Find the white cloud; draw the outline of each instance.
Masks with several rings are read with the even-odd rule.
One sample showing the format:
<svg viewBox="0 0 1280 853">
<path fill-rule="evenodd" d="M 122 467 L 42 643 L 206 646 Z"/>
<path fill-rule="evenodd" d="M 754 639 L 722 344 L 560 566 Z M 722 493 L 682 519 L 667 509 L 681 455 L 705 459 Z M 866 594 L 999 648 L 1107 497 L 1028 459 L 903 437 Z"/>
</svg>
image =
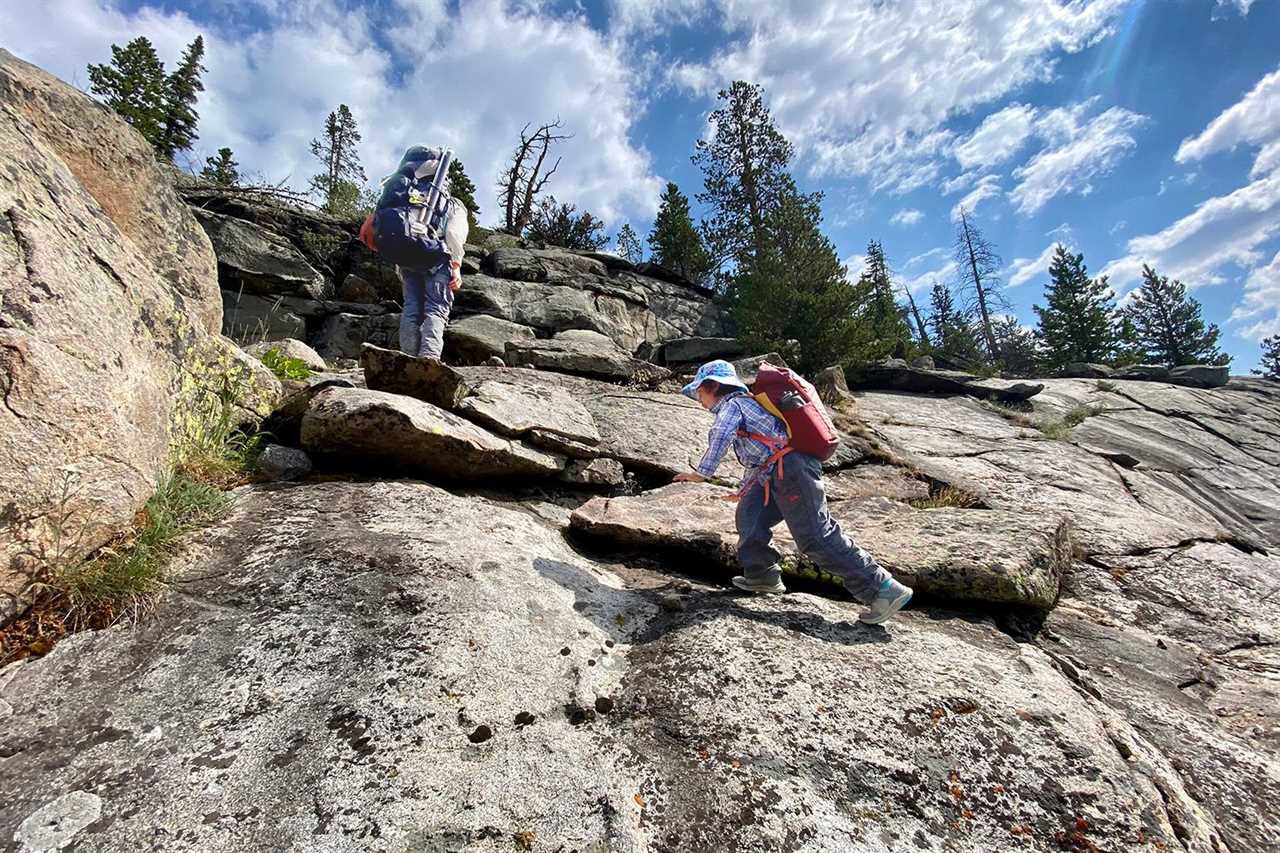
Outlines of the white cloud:
<svg viewBox="0 0 1280 853">
<path fill-rule="evenodd" d="M 1018 152 L 1031 134 L 1033 121 L 1036 111 L 1033 107 L 1016 103 L 986 117 L 972 135 L 955 146 L 953 153 L 962 168 L 967 170 L 976 167 L 989 167 L 1004 163 Z"/>
<path fill-rule="evenodd" d="M 937 258 L 950 257 L 952 253 L 951 248 L 937 247 L 912 257 L 905 262 L 904 269 L 912 269 L 930 260 Z"/>
<path fill-rule="evenodd" d="M 1143 264 L 1149 264 L 1162 274 L 1180 279 L 1190 288 L 1225 281 L 1223 271 L 1231 266 L 1249 270 L 1263 258 L 1259 247 L 1280 234 L 1280 171 L 1248 184 L 1225 196 L 1215 197 L 1204 202 L 1191 212 L 1158 233 L 1133 237 L 1126 244 L 1126 255 L 1107 264 L 1101 273 L 1109 276 L 1117 292 L 1138 281 Z"/>
<path fill-rule="evenodd" d="M 107 61 L 110 47 L 140 34 L 150 36 L 164 59 L 173 63 L 189 39 L 203 31 L 207 52 L 196 161 L 224 145 L 232 148 L 242 167 L 301 188 L 316 169 L 307 147 L 337 103 L 349 104 L 362 130 L 361 158 L 371 180 L 391 170 L 406 146 L 420 142 L 453 145 L 478 188 L 482 223 L 496 220 L 495 181 L 524 123 L 561 119 L 574 138 L 562 146 L 564 162 L 547 189 L 608 221 L 652 216 L 662 187 L 646 151 L 629 142 L 631 128 L 640 110 L 633 76 L 619 47 L 575 15 L 557 17 L 546 8 L 512 6 L 497 0 L 473 0 L 448 13 L 440 0 L 401 0 L 407 23 L 392 37 L 394 54 L 372 36 L 366 15 L 341 9 L 334 0 L 312 0 L 304 5 L 259 2 L 262 29 L 248 33 L 194 23 L 182 13 L 164 13 L 148 7 L 127 14 L 93 0 L 51 0 L 37 16 L 26 6 L 6 4 L 0 9 L 0 28 L 15 53 L 67 79 L 85 80 L 83 63 Z M 451 36 L 442 50 L 431 35 L 446 26 Z"/>
<path fill-rule="evenodd" d="M 856 279 L 862 272 L 866 265 L 866 255 L 861 253 L 854 253 L 842 260 L 841 263 L 848 268 L 848 274 L 851 279 Z"/>
<path fill-rule="evenodd" d="M 1116 222 L 1109 230 L 1109 234 L 1115 235 L 1122 231 L 1126 230 L 1128 226 L 1127 220 L 1122 219 Z"/>
<path fill-rule="evenodd" d="M 1234 8 L 1242 17 L 1247 16 L 1251 7 L 1258 0 L 1217 0 L 1213 16 L 1215 18 L 1219 17 L 1220 10 Z"/>
<path fill-rule="evenodd" d="M 1249 323 L 1240 331 L 1244 336 L 1256 340 L 1280 333 L 1280 252 L 1277 252 L 1268 265 L 1258 267 L 1251 271 L 1245 281 L 1242 298 L 1233 310 L 1230 319 L 1231 323 Z"/>
<path fill-rule="evenodd" d="M 1146 122 L 1146 117 L 1118 107 L 1113 107 L 1081 126 L 1076 124 L 1069 112 L 1054 110 L 1046 119 L 1049 137 L 1061 139 L 1060 144 L 1046 148 L 1012 173 L 1018 183 L 1010 193 L 1010 199 L 1020 213 L 1033 214 L 1058 194 L 1069 193 L 1086 195 L 1092 191 L 1092 181 L 1108 174 L 1124 156 L 1137 146 L 1132 131 Z"/>
<path fill-rule="evenodd" d="M 1172 176 L 1162 179 L 1156 196 L 1162 196 L 1172 189 L 1175 189 L 1192 185 L 1199 177 L 1199 171 L 1193 171 L 1177 176 Z"/>
<path fill-rule="evenodd" d="M 915 275 L 907 275 L 901 283 L 910 292 L 914 295 L 929 291 L 936 282 L 948 285 L 956 278 L 958 271 L 958 264 L 953 260 L 949 260 L 939 266 Z"/>
<path fill-rule="evenodd" d="M 945 180 L 940 186 L 944 195 L 950 195 L 970 187 L 979 179 L 979 173 L 971 171 L 972 172 L 965 172 L 953 178 Z"/>
<path fill-rule="evenodd" d="M 961 208 L 970 213 L 975 212 L 979 204 L 986 199 L 1000 197 L 1002 193 L 999 185 L 1000 181 L 999 177 L 995 175 L 987 175 L 979 179 L 975 187 L 954 205 L 951 212 L 952 221 L 958 221 Z"/>
<path fill-rule="evenodd" d="M 1060 241 L 1055 241 L 1047 246 L 1039 256 L 1033 259 L 1025 258 L 1017 258 L 1012 261 L 1005 272 L 1008 288 L 1017 287 L 1039 277 L 1048 280 L 1048 269 Z M 1063 243 L 1070 250 L 1070 244 Z"/>
<path fill-rule="evenodd" d="M 1126 0 L 1078 0 L 1066 4 L 1047 0 L 1002 0 L 957 2 L 933 0 L 887 3 L 869 0 L 716 0 L 724 27 L 734 40 L 705 63 L 681 66 L 672 76 L 707 95 L 731 79 L 750 79 L 764 86 L 780 127 L 808 159 L 814 174 L 861 175 L 869 178 L 874 189 L 902 192 L 934 181 L 955 139 L 939 127 L 949 118 L 993 102 L 1029 82 L 1053 78 L 1057 56 L 1081 50 L 1104 35 Z"/>
<path fill-rule="evenodd" d="M 1045 236 L 1054 238 L 1059 241 L 1069 244 L 1073 239 L 1074 232 L 1070 224 L 1064 222 L 1058 226 L 1046 232 Z"/>
<path fill-rule="evenodd" d="M 891 224 L 906 226 L 911 226 L 917 224 L 924 218 L 924 214 L 917 209 L 901 209 L 894 214 L 890 219 Z"/>
<path fill-rule="evenodd" d="M 1229 151 L 1242 144 L 1262 145 L 1263 149 L 1254 164 L 1250 177 L 1258 177 L 1280 166 L 1280 68 L 1260 80 L 1241 100 L 1218 115 L 1199 135 L 1184 139 L 1174 157 L 1180 163 L 1197 161 L 1219 151 Z M 1247 13 L 1248 6 L 1245 2 L 1241 13 Z"/>
</svg>

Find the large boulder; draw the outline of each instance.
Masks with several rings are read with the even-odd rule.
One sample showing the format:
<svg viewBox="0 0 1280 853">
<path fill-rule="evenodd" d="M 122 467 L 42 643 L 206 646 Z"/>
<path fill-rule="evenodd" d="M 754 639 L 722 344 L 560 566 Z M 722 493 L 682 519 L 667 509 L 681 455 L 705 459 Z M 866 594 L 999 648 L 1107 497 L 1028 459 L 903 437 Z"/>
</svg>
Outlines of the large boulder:
<svg viewBox="0 0 1280 853">
<path fill-rule="evenodd" d="M 601 441 L 599 431 L 589 411 L 566 391 L 553 387 L 523 386 L 490 380 L 482 383 L 456 407 L 460 414 L 503 435 L 514 437 L 523 436 L 536 429 L 541 435 L 554 434 L 577 444 L 596 445 Z"/>
<path fill-rule="evenodd" d="M 1143 381 L 1154 381 L 1163 382 L 1169 380 L 1170 369 L 1164 365 L 1154 364 L 1140 364 L 1120 368 L 1111 375 L 1114 379 Z"/>
<path fill-rule="evenodd" d="M 46 561 L 69 563 L 128 528 L 171 462 L 171 446 L 184 436 L 201 433 L 229 394 L 234 399 L 255 375 L 236 368 L 236 348 L 220 336 L 221 308 L 214 255 L 207 236 L 172 189 L 170 178 L 149 144 L 115 114 L 72 87 L 0 50 L 0 212 L 0 416 L 0 509 L 7 518 L 0 540 L 0 621 L 14 603 L 10 597 Z"/>
<path fill-rule="evenodd" d="M 224 290 L 221 293 L 224 311 L 222 327 L 223 334 L 237 341 L 245 343 L 280 340 L 288 338 L 302 339 L 306 336 L 307 328 L 305 319 L 284 306 L 280 297 L 267 297 Z"/>
<path fill-rule="evenodd" d="M 716 338 L 688 337 L 669 340 L 662 345 L 661 356 L 665 364 L 700 364 L 713 359 L 729 359 L 745 355 L 745 350 L 742 344 L 734 338 Z"/>
<path fill-rule="evenodd" d="M 399 345 L 400 314 L 358 314 L 344 311 L 327 317 L 322 323 L 313 343 L 316 349 L 326 361 L 341 359 L 359 359 L 365 343 L 383 348 L 393 348 Z"/>
<path fill-rule="evenodd" d="M 1087 378 L 1108 379 L 1116 373 L 1115 369 L 1105 364 L 1082 362 L 1073 362 L 1068 364 L 1061 370 L 1059 375 L 1063 378 Z"/>
<path fill-rule="evenodd" d="M 517 365 L 530 364 L 537 368 L 591 377 L 627 381 L 649 381 L 663 378 L 668 371 L 634 358 L 605 335 L 590 330 L 570 330 L 558 333 L 553 339 L 510 341 L 506 344 L 508 364 Z"/>
<path fill-rule="evenodd" d="M 596 258 L 559 249 L 533 249 L 514 247 L 502 247 L 495 249 L 485 260 L 485 271 L 498 278 L 529 282 L 570 281 L 588 276 L 606 276 L 608 269 L 605 264 Z"/>
<path fill-rule="evenodd" d="M 903 359 L 889 359 L 882 363 L 862 366 L 848 371 L 847 380 L 856 388 L 879 389 L 951 395 L 972 395 L 980 398 L 1014 402 L 1028 399 L 1042 390 L 1043 384 L 980 379 L 966 372 L 938 369 L 926 369 L 909 366 Z"/>
<path fill-rule="evenodd" d="M 366 384 L 369 389 L 409 396 L 449 410 L 456 409 L 471 390 L 462 375 L 456 370 L 435 359 L 414 357 L 399 351 L 386 349 L 369 344 L 362 346 L 361 359 Z"/>
<path fill-rule="evenodd" d="M 1205 388 L 1216 388 L 1226 385 L 1230 378 L 1229 367 L 1224 365 L 1185 365 L 1172 367 L 1169 372 L 1168 380 L 1171 384 Z"/>
<path fill-rule="evenodd" d="M 225 290 L 263 295 L 298 295 L 319 300 L 332 296 L 332 286 L 285 238 L 258 225 L 197 208 L 191 208 L 211 240 L 217 258 L 220 287 Z"/>
<path fill-rule="evenodd" d="M 507 342 L 527 342 L 536 339 L 536 334 L 532 328 L 497 317 L 486 315 L 474 315 L 460 318 L 449 323 L 444 334 L 445 353 L 452 363 L 472 365 L 484 364 L 495 356 L 505 359 Z"/>
<path fill-rule="evenodd" d="M 923 594 L 947 600 L 1021 605 L 1042 609 L 1052 607 L 1058 595 L 1061 576 L 1071 559 L 1070 525 L 1066 518 L 996 511 L 953 509 L 917 510 L 896 501 L 874 498 L 831 503 L 831 513 L 847 535 L 870 553 L 897 578 Z M 575 530 L 624 545 L 680 549 L 712 559 L 729 569 L 737 567 L 734 504 L 726 500 L 731 491 L 708 485 L 679 483 L 633 497 L 594 499 L 573 513 L 570 521 Z M 784 553 L 783 571 L 835 582 L 839 581 L 800 556 L 784 524 L 775 529 L 775 546 Z"/>
<path fill-rule="evenodd" d="M 332 387 L 315 396 L 301 422 L 301 442 L 306 451 L 349 465 L 355 462 L 373 463 L 385 467 L 416 470 L 460 480 L 552 476 L 565 469 L 565 458 L 498 436 L 437 406 L 401 395 L 372 390 Z"/>
</svg>

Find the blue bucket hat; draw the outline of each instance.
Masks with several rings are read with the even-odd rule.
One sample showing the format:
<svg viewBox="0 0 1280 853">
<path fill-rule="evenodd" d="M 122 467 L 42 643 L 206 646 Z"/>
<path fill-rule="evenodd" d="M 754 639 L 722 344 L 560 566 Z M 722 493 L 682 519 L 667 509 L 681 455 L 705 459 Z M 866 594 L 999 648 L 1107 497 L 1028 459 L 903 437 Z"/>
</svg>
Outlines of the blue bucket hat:
<svg viewBox="0 0 1280 853">
<path fill-rule="evenodd" d="M 748 390 L 747 386 L 737 375 L 734 366 L 726 360 L 714 360 L 701 366 L 692 382 L 685 386 L 682 390 L 683 394 L 692 399 L 697 399 L 696 391 L 706 380 L 713 380 L 723 385 L 727 385 L 739 388 L 745 391 Z"/>
</svg>

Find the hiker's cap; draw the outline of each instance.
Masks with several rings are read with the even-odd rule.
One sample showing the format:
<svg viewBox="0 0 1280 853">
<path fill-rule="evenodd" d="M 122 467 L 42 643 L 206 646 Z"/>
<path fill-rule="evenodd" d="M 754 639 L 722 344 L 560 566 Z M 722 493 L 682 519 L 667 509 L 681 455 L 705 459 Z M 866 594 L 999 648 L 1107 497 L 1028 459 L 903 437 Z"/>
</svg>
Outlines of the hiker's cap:
<svg viewBox="0 0 1280 853">
<path fill-rule="evenodd" d="M 682 389 L 683 394 L 692 399 L 697 399 L 696 391 L 706 380 L 712 380 L 724 385 L 728 385 L 747 390 L 747 386 L 737 375 L 734 366 L 726 360 L 713 360 L 700 367 L 693 381 Z"/>
</svg>

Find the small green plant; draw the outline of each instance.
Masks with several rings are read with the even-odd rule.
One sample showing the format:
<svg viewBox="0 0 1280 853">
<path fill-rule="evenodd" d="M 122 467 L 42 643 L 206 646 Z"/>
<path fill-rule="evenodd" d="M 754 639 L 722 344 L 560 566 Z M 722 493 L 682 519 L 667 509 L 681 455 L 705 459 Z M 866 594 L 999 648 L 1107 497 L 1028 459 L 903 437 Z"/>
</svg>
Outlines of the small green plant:
<svg viewBox="0 0 1280 853">
<path fill-rule="evenodd" d="M 348 241 L 344 238 L 337 235 L 306 231 L 300 236 L 303 246 L 311 256 L 322 261 L 328 260 L 332 256 Z M 353 207 L 352 216 L 355 211 Z"/>
<path fill-rule="evenodd" d="M 991 400 L 987 400 L 982 403 L 984 408 L 995 413 L 1014 424 L 1024 427 L 1033 426 L 1033 422 L 1027 413 L 1030 409 L 1029 404 L 1014 404 Z"/>
<path fill-rule="evenodd" d="M 311 372 L 303 360 L 287 356 L 281 349 L 274 347 L 265 352 L 261 357 L 262 363 L 271 370 L 281 380 L 303 380 L 310 376 Z"/>
<path fill-rule="evenodd" d="M 245 480 L 266 438 L 262 433 L 245 431 L 242 427 L 244 419 L 238 403 L 246 394 L 253 377 L 246 367 L 234 364 L 206 377 L 198 386 L 186 424 L 186 431 L 175 440 L 173 448 L 174 469 L 194 479 L 222 487 L 228 487 Z"/>
<path fill-rule="evenodd" d="M 1096 384 L 1096 390 L 1103 392 L 1107 392 L 1114 393 L 1118 391 L 1118 386 L 1113 382 L 1106 380 L 1098 380 Z"/>
<path fill-rule="evenodd" d="M 1066 441 L 1070 439 L 1072 429 L 1077 426 L 1089 417 L 1101 414 L 1104 410 L 1102 406 L 1097 405 L 1089 406 L 1080 404 L 1074 407 L 1061 418 L 1041 422 L 1038 427 L 1043 435 L 1051 440 Z"/>
<path fill-rule="evenodd" d="M 973 508 L 979 506 L 981 502 L 978 497 L 961 488 L 950 485 L 944 485 L 937 489 L 927 498 L 920 498 L 909 501 L 910 505 L 917 509 L 956 508 Z"/>
</svg>

